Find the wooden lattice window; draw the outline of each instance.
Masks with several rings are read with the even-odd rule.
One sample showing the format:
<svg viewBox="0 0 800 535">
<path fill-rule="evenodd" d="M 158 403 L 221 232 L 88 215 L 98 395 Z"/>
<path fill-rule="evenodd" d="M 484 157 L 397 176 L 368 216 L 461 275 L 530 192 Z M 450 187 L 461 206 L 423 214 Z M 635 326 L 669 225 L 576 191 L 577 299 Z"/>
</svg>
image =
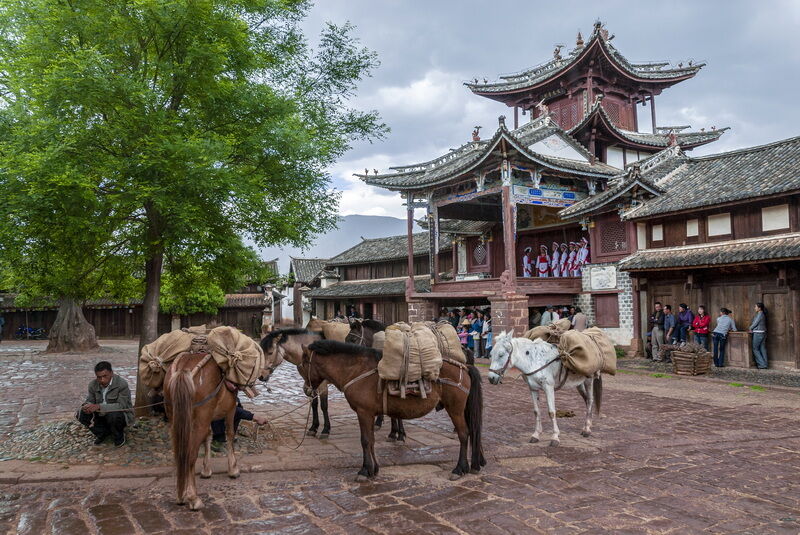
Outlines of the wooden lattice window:
<svg viewBox="0 0 800 535">
<path fill-rule="evenodd" d="M 602 223 L 599 234 L 600 236 L 600 253 L 611 253 L 628 250 L 627 238 L 625 224 L 621 221 L 610 221 Z"/>
<path fill-rule="evenodd" d="M 613 102 L 607 102 L 609 103 L 604 103 L 603 107 L 612 123 L 619 126 L 620 124 L 620 109 L 618 104 Z"/>
<path fill-rule="evenodd" d="M 475 265 L 484 265 L 486 260 L 487 255 L 487 251 L 485 245 L 479 242 L 476 246 L 473 252 L 473 257 Z"/>
</svg>

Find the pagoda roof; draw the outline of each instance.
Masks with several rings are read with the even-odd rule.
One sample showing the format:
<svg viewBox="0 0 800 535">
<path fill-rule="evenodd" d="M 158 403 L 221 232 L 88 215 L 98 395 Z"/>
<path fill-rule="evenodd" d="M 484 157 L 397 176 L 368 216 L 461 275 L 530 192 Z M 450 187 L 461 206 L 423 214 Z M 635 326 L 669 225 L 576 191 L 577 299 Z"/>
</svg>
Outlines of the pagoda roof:
<svg viewBox="0 0 800 535">
<path fill-rule="evenodd" d="M 491 221 L 478 221 L 454 219 L 440 219 L 439 224 L 439 232 L 455 235 L 468 236 L 479 236 L 485 233 L 491 229 L 495 223 Z M 416 221 L 421 228 L 428 230 L 429 226 L 428 220 L 423 218 Z"/>
<path fill-rule="evenodd" d="M 513 74 L 500 76 L 500 81 L 488 83 L 465 82 L 465 85 L 476 94 L 489 96 L 528 91 L 539 88 L 559 80 L 590 57 L 601 56 L 621 75 L 638 84 L 667 86 L 692 77 L 706 64 L 702 63 L 673 67 L 667 62 L 636 63 L 628 60 L 610 43 L 613 36 L 609 37 L 607 32 L 600 23 L 596 23 L 593 32 L 586 42 L 577 46 L 565 57 L 556 56 L 551 60 L 532 68 Z"/>
<path fill-rule="evenodd" d="M 386 237 L 366 239 L 352 247 L 333 257 L 326 262 L 326 266 L 338 266 L 379 262 L 408 258 L 408 239 L 407 234 Z M 412 235 L 413 256 L 428 255 L 430 251 L 430 236 L 428 232 L 419 232 Z M 450 250 L 452 237 L 443 233 L 440 237 L 440 252 Z"/>
<path fill-rule="evenodd" d="M 491 139 L 467 143 L 449 153 L 429 161 L 407 166 L 391 167 L 396 172 L 375 175 L 353 174 L 370 185 L 397 191 L 408 191 L 419 190 L 442 184 L 473 170 L 489 158 L 501 142 L 505 142 L 525 157 L 547 169 L 575 174 L 588 177 L 607 178 L 617 173 L 619 170 L 601 162 L 592 163 L 592 157 L 583 146 L 565 132 L 548 117 L 535 119 L 512 131 L 506 128 L 504 117 L 500 117 L 499 127 Z M 542 154 L 531 149 L 532 145 L 554 135 L 558 137 L 582 156 L 584 160 L 565 158 Z"/>
<path fill-rule="evenodd" d="M 670 133 L 648 133 L 636 132 L 622 129 L 615 125 L 602 105 L 602 99 L 598 99 L 583 120 L 568 131 L 570 135 L 577 137 L 583 132 L 599 125 L 607 135 L 618 140 L 623 145 L 641 149 L 664 148 L 670 146 Z M 674 134 L 677 144 L 684 149 L 689 149 L 718 140 L 729 127 L 697 132 L 689 132 L 677 131 L 688 127 L 676 127 Z"/>
</svg>

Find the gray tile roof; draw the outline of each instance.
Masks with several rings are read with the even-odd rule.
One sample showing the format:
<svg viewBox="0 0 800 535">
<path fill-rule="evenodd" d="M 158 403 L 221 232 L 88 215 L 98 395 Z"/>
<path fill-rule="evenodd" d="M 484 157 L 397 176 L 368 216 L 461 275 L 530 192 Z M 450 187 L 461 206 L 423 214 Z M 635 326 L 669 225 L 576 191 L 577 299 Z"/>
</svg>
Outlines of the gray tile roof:
<svg viewBox="0 0 800 535">
<path fill-rule="evenodd" d="M 567 143 L 587 158 L 592 157 L 585 148 L 565 132 L 548 117 L 543 117 L 527 123 L 513 131 L 507 129 L 503 118 L 501 118 L 499 127 L 491 139 L 468 143 L 436 159 L 417 164 L 390 168 L 397 172 L 377 175 L 354 174 L 368 184 L 393 190 L 418 190 L 446 182 L 469 171 L 492 154 L 502 138 L 513 146 L 524 156 L 548 168 L 580 175 L 602 178 L 616 174 L 620 170 L 599 162 L 592 164 L 587 161 L 549 156 L 537 153 L 527 147 L 552 135 L 558 135 Z"/>
<path fill-rule="evenodd" d="M 715 243 L 642 250 L 620 261 L 619 266 L 620 270 L 636 271 L 674 268 L 705 267 L 755 262 L 800 260 L 800 233 L 787 234 Z"/>
<path fill-rule="evenodd" d="M 598 100 L 583 120 L 568 131 L 570 135 L 575 135 L 589 126 L 597 117 L 603 125 L 614 135 L 630 143 L 658 148 L 664 148 L 669 146 L 669 133 L 646 133 L 624 130 L 616 126 L 602 106 L 602 100 Z M 678 145 L 685 148 L 692 148 L 715 141 L 729 128 L 721 128 L 721 129 L 698 132 L 676 132 L 675 134 Z"/>
<path fill-rule="evenodd" d="M 300 258 L 290 257 L 290 270 L 294 273 L 295 281 L 304 284 L 312 282 L 319 272 L 324 269 L 328 259 L 316 258 Z"/>
<path fill-rule="evenodd" d="M 495 222 L 489 221 L 477 221 L 449 219 L 441 219 L 439 223 L 439 229 L 441 233 L 446 233 L 458 235 L 480 235 L 489 230 L 495 225 Z M 416 221 L 420 227 L 427 230 L 429 225 L 427 219 L 421 219 Z"/>
<path fill-rule="evenodd" d="M 800 136 L 764 145 L 707 156 L 694 158 L 678 153 L 669 158 L 666 163 L 647 170 L 642 163 L 642 175 L 664 190 L 664 194 L 648 200 L 639 207 L 626 212 L 625 219 L 634 219 L 786 193 L 800 191 Z"/>
<path fill-rule="evenodd" d="M 515 74 L 500 76 L 501 81 L 481 84 L 468 82 L 464 84 L 477 94 L 500 93 L 522 90 L 529 87 L 539 85 L 567 71 L 582 60 L 591 54 L 602 53 L 607 57 L 622 71 L 633 77 L 654 82 L 667 82 L 692 76 L 696 74 L 705 64 L 699 64 L 668 68 L 670 64 L 665 62 L 647 63 L 633 63 L 627 60 L 603 35 L 603 29 L 596 26 L 592 34 L 582 47 L 577 47 L 570 52 L 568 56 L 561 58 L 555 58 L 540 65 Z"/>
<path fill-rule="evenodd" d="M 407 258 L 407 234 L 382 238 L 367 239 L 325 262 L 327 266 L 334 266 L 376 262 Z M 427 232 L 413 234 L 413 247 L 414 255 L 427 255 L 429 251 L 429 236 Z M 440 234 L 439 242 L 441 251 L 451 250 L 451 237 L 445 234 Z"/>
<path fill-rule="evenodd" d="M 406 277 L 401 278 L 381 279 L 366 281 L 340 282 L 325 288 L 317 288 L 305 293 L 307 297 L 318 299 L 349 298 L 379 296 L 404 296 L 405 292 Z M 415 291 L 420 292 L 426 292 L 430 290 L 429 276 L 415 278 Z"/>
</svg>

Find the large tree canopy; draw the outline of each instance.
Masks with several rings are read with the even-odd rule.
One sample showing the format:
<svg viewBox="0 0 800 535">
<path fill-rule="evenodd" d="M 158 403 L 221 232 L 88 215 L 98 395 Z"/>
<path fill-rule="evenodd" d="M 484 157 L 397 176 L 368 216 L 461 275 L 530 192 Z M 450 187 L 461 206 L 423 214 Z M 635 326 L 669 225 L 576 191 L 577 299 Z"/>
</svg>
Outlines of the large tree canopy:
<svg viewBox="0 0 800 535">
<path fill-rule="evenodd" d="M 1 187 L 17 187 L 30 194 L 62 195 L 60 181 L 82 193 L 66 197 L 78 218 L 49 221 L 75 230 L 91 221 L 107 230 L 103 244 L 125 243 L 118 253 L 140 261 L 138 269 L 146 279 L 142 344 L 155 339 L 162 270 L 175 267 L 174 280 L 181 278 L 177 266 L 189 266 L 187 273 L 197 275 L 191 263 L 215 265 L 241 247 L 242 236 L 259 245 L 287 242 L 305 244 L 311 235 L 334 226 L 337 197 L 331 194 L 325 169 L 348 149 L 352 140 L 379 137 L 386 131 L 375 112 L 360 112 L 347 106 L 359 80 L 377 64 L 375 54 L 356 45 L 351 26 L 328 25 L 314 50 L 297 27 L 309 7 L 308 1 L 288 0 L 16 0 L 0 6 L 0 85 L 2 104 Z"/>
</svg>

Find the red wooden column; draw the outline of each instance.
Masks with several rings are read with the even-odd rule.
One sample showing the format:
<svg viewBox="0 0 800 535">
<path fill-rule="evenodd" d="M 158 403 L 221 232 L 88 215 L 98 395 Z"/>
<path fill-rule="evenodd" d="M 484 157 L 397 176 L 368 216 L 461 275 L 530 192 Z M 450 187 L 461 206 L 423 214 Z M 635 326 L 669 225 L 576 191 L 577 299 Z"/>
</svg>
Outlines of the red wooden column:
<svg viewBox="0 0 800 535">
<path fill-rule="evenodd" d="M 414 275 L 414 262 L 413 239 L 413 219 L 414 215 L 413 198 L 413 194 L 409 193 L 407 195 L 407 244 L 408 262 L 407 266 L 408 272 L 408 277 L 413 279 Z"/>
<path fill-rule="evenodd" d="M 503 227 L 503 235 L 505 267 L 511 277 L 511 281 L 516 285 L 516 261 L 515 254 L 516 250 L 515 235 L 516 234 L 514 213 L 516 208 L 511 201 L 511 185 L 502 186 L 502 205 Z"/>
</svg>

